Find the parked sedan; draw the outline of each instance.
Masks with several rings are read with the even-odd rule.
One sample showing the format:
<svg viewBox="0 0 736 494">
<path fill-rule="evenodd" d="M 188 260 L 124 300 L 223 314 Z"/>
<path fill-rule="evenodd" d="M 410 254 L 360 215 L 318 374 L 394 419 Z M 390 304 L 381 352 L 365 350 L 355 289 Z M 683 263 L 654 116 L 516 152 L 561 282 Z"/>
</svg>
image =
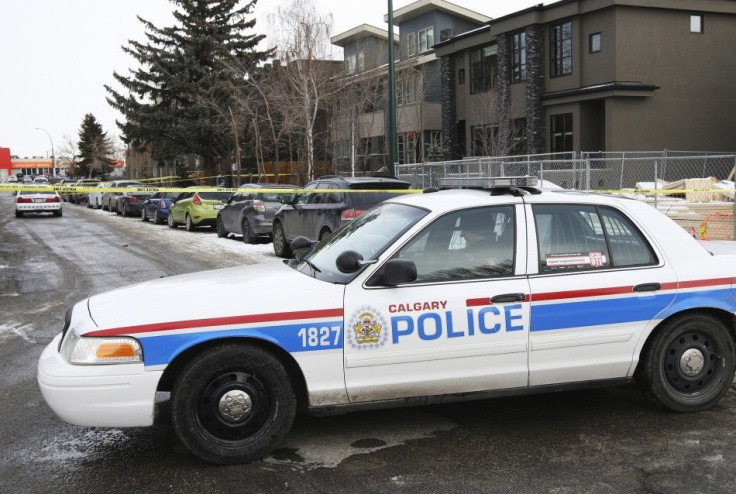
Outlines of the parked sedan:
<svg viewBox="0 0 736 494">
<path fill-rule="evenodd" d="M 242 234 L 244 243 L 254 243 L 260 238 L 270 239 L 273 219 L 276 213 L 281 208 L 281 198 L 287 194 L 269 191 L 269 189 L 277 189 L 292 188 L 292 186 L 280 184 L 245 184 L 241 189 L 259 189 L 263 191 L 253 192 L 239 192 L 234 194 L 220 211 L 217 218 L 217 232 L 219 237 L 226 237 L 231 233 Z"/>
<path fill-rule="evenodd" d="M 97 184 L 97 191 L 93 192 L 88 195 L 88 208 L 97 209 L 102 208 L 102 202 L 103 194 L 105 193 L 104 189 L 111 187 L 111 182 L 104 182 Z"/>
<path fill-rule="evenodd" d="M 111 212 L 115 212 L 117 207 L 117 198 L 122 194 L 119 192 L 107 192 L 103 194 L 102 201 L 102 209 L 107 210 Z M 145 185 L 137 181 L 125 180 L 119 180 L 111 182 L 110 188 L 118 188 L 130 186 L 132 185 L 137 186 L 143 186 Z"/>
<path fill-rule="evenodd" d="M 117 198 L 115 212 L 123 216 L 136 215 L 140 215 L 144 203 L 151 195 L 150 193 L 138 192 L 132 191 L 130 192 L 122 192 Z M 138 187 L 136 186 L 128 186 L 131 187 Z"/>
<path fill-rule="evenodd" d="M 60 195 L 54 191 L 39 191 L 21 190 L 17 192 L 15 203 L 15 216 L 18 218 L 23 217 L 24 214 L 33 213 L 51 212 L 55 216 L 62 216 L 62 201 Z"/>
<path fill-rule="evenodd" d="M 192 231 L 200 226 L 215 226 L 218 212 L 224 207 L 225 203 L 232 194 L 228 192 L 213 192 L 198 190 L 200 191 L 183 192 L 170 207 L 169 214 L 167 220 L 169 227 L 173 228 L 177 228 L 179 224 L 184 224 L 187 231 Z"/>
<path fill-rule="evenodd" d="M 62 195 L 62 199 L 67 201 L 73 204 L 80 204 L 88 200 L 88 193 L 70 193 Z M 71 185 L 79 187 L 96 187 L 100 182 L 100 180 L 94 179 L 79 179 Z"/>
<path fill-rule="evenodd" d="M 179 193 L 169 192 L 157 192 L 152 195 L 146 200 L 143 202 L 143 206 L 141 210 L 141 218 L 144 222 L 152 219 L 155 224 L 162 224 L 167 220 L 169 213 L 169 209 L 174 200 L 180 195 Z"/>
</svg>

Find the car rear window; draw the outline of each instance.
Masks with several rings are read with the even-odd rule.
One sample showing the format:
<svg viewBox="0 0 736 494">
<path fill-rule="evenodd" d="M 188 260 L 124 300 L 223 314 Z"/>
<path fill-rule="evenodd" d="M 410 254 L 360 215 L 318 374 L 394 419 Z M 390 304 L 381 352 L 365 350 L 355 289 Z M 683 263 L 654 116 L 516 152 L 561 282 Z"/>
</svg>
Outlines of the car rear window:
<svg viewBox="0 0 736 494">
<path fill-rule="evenodd" d="M 200 192 L 199 195 L 201 199 L 208 200 L 213 200 L 226 201 L 233 194 L 226 192 Z"/>
<path fill-rule="evenodd" d="M 367 209 L 383 201 L 399 196 L 402 194 L 391 192 L 367 192 L 358 191 L 350 193 L 350 201 L 353 207 L 359 209 Z"/>
</svg>

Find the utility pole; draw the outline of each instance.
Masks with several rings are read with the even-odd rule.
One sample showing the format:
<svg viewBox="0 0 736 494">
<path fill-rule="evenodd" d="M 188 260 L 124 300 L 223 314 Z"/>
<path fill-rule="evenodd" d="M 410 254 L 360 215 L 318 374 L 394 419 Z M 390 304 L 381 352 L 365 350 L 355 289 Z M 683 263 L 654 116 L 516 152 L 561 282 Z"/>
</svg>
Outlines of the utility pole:
<svg viewBox="0 0 736 494">
<path fill-rule="evenodd" d="M 388 85 L 389 93 L 388 97 L 389 121 L 389 128 L 387 137 L 389 142 L 389 172 L 391 176 L 396 176 L 396 171 L 395 166 L 398 160 L 396 132 L 396 110 L 395 87 L 394 50 L 394 35 L 393 12 L 392 0 L 388 0 L 388 72 Z"/>
<path fill-rule="evenodd" d="M 42 128 L 35 128 L 35 130 L 39 130 L 45 132 L 50 140 L 51 146 L 52 169 L 52 176 L 56 178 L 55 161 L 55 155 L 53 141 L 48 131 Z"/>
</svg>

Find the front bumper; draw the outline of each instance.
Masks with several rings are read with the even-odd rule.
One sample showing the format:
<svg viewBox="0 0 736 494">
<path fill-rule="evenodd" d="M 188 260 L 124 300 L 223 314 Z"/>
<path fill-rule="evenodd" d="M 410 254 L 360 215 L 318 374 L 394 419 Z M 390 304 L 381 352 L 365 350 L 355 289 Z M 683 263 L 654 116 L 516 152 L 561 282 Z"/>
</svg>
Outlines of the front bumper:
<svg viewBox="0 0 736 494">
<path fill-rule="evenodd" d="M 142 363 L 130 364 L 96 365 L 72 365 L 64 360 L 58 350 L 61 337 L 59 333 L 45 349 L 40 357 L 37 376 L 40 389 L 44 398 L 52 410 L 63 420 L 74 425 L 108 427 L 126 427 L 149 426 L 153 424 L 154 407 L 156 390 L 163 370 L 147 371 Z"/>
<path fill-rule="evenodd" d="M 16 203 L 16 211 L 25 212 L 48 212 L 61 210 L 62 206 L 60 201 L 55 203 Z"/>
</svg>

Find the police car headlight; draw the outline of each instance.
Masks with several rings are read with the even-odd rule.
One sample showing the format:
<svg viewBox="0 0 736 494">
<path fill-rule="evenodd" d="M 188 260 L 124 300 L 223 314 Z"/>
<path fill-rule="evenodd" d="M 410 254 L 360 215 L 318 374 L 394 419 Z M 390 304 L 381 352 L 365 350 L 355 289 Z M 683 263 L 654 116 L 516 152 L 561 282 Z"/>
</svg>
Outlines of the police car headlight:
<svg viewBox="0 0 736 494">
<path fill-rule="evenodd" d="M 133 338 L 127 337 L 86 337 L 80 336 L 71 328 L 62 344 L 61 353 L 70 363 L 80 365 L 103 364 L 112 364 L 142 362 L 142 350 L 139 342 Z"/>
</svg>

